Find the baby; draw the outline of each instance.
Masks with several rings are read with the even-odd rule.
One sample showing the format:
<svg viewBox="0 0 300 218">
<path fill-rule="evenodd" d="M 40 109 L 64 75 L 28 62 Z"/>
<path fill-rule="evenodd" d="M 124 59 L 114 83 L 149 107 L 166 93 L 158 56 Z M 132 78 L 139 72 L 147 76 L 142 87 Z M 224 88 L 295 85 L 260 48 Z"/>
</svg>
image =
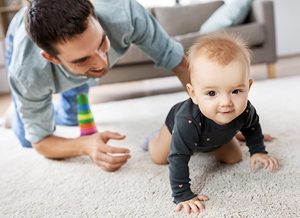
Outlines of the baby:
<svg viewBox="0 0 300 218">
<path fill-rule="evenodd" d="M 188 163 L 194 151 L 209 152 L 214 155 L 218 161 L 229 164 L 240 162 L 242 158 L 241 148 L 235 136 L 239 131 L 244 135 L 251 156 L 250 161 L 250 167 L 253 172 L 256 163 L 261 162 L 265 169 L 269 167 L 270 171 L 279 165 L 278 161 L 275 157 L 268 155 L 263 142 L 264 138 L 256 111 L 248 99 L 248 94 L 254 80 L 250 79 L 250 64 L 251 54 L 244 41 L 240 37 L 218 32 L 201 37 L 188 51 L 190 82 L 187 87 L 190 98 L 173 106 L 159 132 L 153 133 L 151 137 L 140 146 L 149 152 L 152 160 L 158 164 L 169 164 L 170 182 L 177 213 L 183 207 L 188 215 L 192 211 L 197 214 L 205 208 L 201 202 L 209 200 L 206 196 L 194 194 L 190 188 L 189 170 Z"/>
</svg>

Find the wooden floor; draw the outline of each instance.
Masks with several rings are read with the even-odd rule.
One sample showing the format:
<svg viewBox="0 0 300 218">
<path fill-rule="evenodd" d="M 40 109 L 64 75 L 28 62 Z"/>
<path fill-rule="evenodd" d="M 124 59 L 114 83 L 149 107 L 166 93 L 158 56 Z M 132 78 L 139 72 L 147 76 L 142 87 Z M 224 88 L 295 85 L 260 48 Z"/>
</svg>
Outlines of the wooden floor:
<svg viewBox="0 0 300 218">
<path fill-rule="evenodd" d="M 148 80 L 139 81 L 106 85 L 96 86 L 98 87 L 92 87 L 90 91 L 89 98 L 91 104 L 134 98 L 158 94 L 169 93 L 179 91 L 184 89 L 178 79 L 174 75 L 174 77 L 161 78 Z M 275 66 L 277 78 L 289 76 L 300 75 L 300 55 L 294 55 L 296 56 L 282 57 L 277 61 Z M 251 68 L 251 75 L 254 80 L 262 80 L 267 79 L 267 68 L 265 64 L 260 64 L 258 65 L 253 65 Z M 0 117 L 3 116 L 11 101 L 10 93 L 5 94 L 0 94 Z"/>
</svg>

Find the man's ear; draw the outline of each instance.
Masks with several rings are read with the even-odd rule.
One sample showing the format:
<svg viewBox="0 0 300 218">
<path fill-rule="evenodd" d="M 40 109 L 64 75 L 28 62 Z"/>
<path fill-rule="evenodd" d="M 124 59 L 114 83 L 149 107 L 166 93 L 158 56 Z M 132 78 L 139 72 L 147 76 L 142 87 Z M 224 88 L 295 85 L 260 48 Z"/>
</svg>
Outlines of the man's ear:
<svg viewBox="0 0 300 218">
<path fill-rule="evenodd" d="M 190 83 L 189 82 L 186 86 L 187 89 L 190 97 L 191 97 L 192 100 L 195 105 L 199 105 L 198 104 L 197 100 L 195 96 L 195 92 L 194 89 Z"/>
<path fill-rule="evenodd" d="M 253 79 L 249 79 L 249 91 L 253 83 Z"/>
<path fill-rule="evenodd" d="M 42 50 L 40 53 L 42 57 L 51 62 L 54 64 L 60 64 L 60 61 L 58 60 L 54 57 L 46 52 Z"/>
</svg>

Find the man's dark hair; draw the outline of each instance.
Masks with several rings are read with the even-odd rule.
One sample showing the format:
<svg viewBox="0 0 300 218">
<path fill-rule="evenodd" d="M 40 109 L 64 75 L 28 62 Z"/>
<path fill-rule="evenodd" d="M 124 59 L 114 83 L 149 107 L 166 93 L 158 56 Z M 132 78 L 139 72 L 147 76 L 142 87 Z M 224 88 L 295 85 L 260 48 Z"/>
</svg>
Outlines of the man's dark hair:
<svg viewBox="0 0 300 218">
<path fill-rule="evenodd" d="M 62 43 L 85 31 L 88 27 L 88 17 L 91 16 L 97 19 L 95 9 L 92 3 L 88 0 L 31 0 L 24 16 L 25 27 L 28 35 L 32 41 L 49 54 L 57 58 L 58 52 L 56 47 L 56 43 Z"/>
</svg>

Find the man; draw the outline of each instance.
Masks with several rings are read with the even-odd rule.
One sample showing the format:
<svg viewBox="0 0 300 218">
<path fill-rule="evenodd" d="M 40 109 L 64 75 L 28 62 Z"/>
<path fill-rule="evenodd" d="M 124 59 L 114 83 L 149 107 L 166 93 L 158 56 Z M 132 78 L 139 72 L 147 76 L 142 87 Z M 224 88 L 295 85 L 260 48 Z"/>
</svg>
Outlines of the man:
<svg viewBox="0 0 300 218">
<path fill-rule="evenodd" d="M 170 38 L 163 30 L 154 18 L 139 4 L 134 0 L 96 0 L 92 3 L 88 0 L 33 0 L 27 9 L 25 8 L 19 11 L 12 21 L 7 33 L 6 49 L 8 76 L 13 98 L 16 108 L 16 112 L 12 120 L 12 128 L 24 147 L 33 147 L 41 154 L 49 158 L 65 158 L 83 155 L 89 155 L 96 164 L 106 171 L 115 171 L 125 164 L 130 157 L 128 149 L 109 146 L 107 142 L 111 139 L 121 140 L 126 137 L 118 133 L 108 132 L 97 133 L 92 135 L 70 139 L 59 137 L 53 135 L 56 124 L 71 126 L 78 125 L 76 95 L 82 92 L 88 93 L 89 86 L 97 83 L 97 79 L 102 77 L 122 57 L 132 42 L 138 46 L 155 62 L 156 66 L 171 70 L 176 74 L 184 85 L 188 82 L 187 65 L 182 46 Z M 61 93 L 59 104 L 52 105 L 52 93 Z M 115 156 L 109 154 L 124 154 Z"/>
</svg>

